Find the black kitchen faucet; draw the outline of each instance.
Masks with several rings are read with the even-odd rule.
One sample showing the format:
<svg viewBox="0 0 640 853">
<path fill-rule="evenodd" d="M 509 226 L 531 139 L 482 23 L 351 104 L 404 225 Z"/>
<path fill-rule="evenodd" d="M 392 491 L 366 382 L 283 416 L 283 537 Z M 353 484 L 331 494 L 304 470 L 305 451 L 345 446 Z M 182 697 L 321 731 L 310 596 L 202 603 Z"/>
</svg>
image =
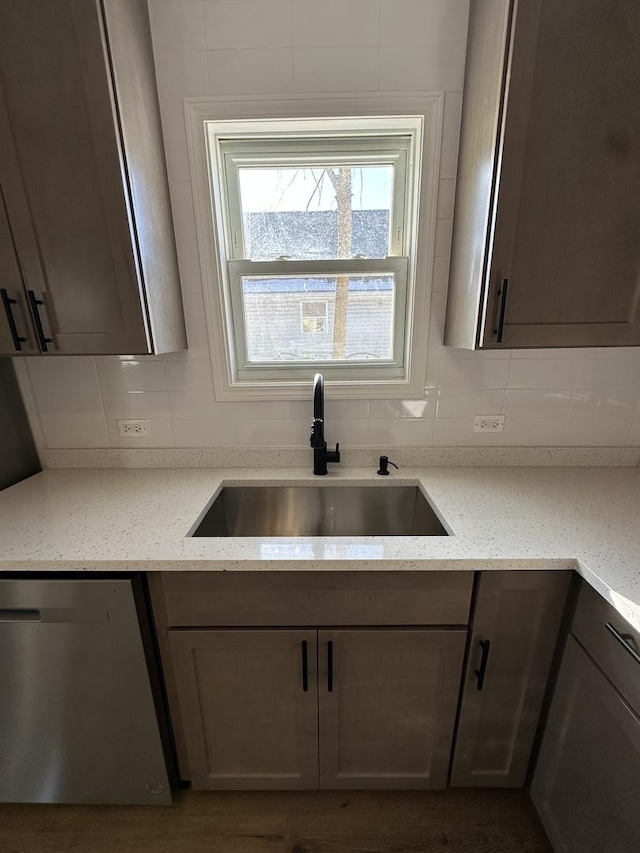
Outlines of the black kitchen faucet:
<svg viewBox="0 0 640 853">
<path fill-rule="evenodd" d="M 313 475 L 327 475 L 327 462 L 340 463 L 339 445 L 337 442 L 335 451 L 329 451 L 324 436 L 324 376 L 319 373 L 314 376 L 313 395 L 313 419 L 311 427 L 310 445 L 313 449 L 314 455 Z"/>
</svg>

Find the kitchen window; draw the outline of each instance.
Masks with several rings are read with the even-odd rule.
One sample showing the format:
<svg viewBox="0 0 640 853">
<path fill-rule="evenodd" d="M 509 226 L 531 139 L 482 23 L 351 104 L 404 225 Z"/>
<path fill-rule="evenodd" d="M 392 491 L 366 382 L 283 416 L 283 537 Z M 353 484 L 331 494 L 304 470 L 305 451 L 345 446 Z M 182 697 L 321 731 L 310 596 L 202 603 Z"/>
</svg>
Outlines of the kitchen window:
<svg viewBox="0 0 640 853">
<path fill-rule="evenodd" d="M 383 116 L 306 119 L 205 120 L 203 124 L 208 199 L 203 199 L 202 181 L 195 186 L 196 207 L 208 208 L 212 231 L 199 221 L 200 245 L 209 242 L 208 261 L 215 257 L 217 286 L 210 285 L 207 302 L 212 345 L 220 357 L 220 336 L 214 327 L 223 332 L 225 371 L 215 384 L 218 399 L 289 397 L 308 396 L 308 384 L 318 370 L 347 396 L 387 396 L 394 385 L 405 395 L 410 381 L 411 349 L 416 318 L 417 243 L 424 116 Z"/>
</svg>

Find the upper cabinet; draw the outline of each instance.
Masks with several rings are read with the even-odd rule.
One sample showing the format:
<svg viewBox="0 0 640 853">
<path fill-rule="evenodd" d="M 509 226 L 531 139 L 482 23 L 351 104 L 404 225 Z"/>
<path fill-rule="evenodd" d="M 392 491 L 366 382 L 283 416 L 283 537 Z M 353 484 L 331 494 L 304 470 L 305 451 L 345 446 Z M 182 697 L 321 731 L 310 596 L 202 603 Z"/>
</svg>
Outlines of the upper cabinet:
<svg viewBox="0 0 640 853">
<path fill-rule="evenodd" d="M 445 344 L 465 348 L 493 348 L 640 345 L 640 4 L 635 0 L 473 0 L 471 12 L 445 339 Z"/>
<path fill-rule="evenodd" d="M 0 296 L 0 353 L 123 354 L 162 353 L 187 347 L 155 79 L 148 13 L 145 0 L 19 0 L 0 0 Z"/>
</svg>

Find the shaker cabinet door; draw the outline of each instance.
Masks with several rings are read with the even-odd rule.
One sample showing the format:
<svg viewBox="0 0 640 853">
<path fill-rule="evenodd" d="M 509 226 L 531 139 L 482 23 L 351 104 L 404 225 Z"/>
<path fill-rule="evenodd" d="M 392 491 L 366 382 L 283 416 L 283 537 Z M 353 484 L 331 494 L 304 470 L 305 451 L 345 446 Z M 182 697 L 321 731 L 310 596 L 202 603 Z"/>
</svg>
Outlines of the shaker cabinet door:
<svg viewBox="0 0 640 853">
<path fill-rule="evenodd" d="M 556 853 L 637 853 L 640 836 L 640 719 L 571 635 L 565 651 L 531 789 L 531 796 Z"/>
<path fill-rule="evenodd" d="M 0 0 L 0 183 L 39 351 L 46 353 L 87 354 L 159 353 L 185 348 L 186 342 L 146 0 Z"/>
<path fill-rule="evenodd" d="M 635 0 L 547 0 L 475 0 L 471 8 L 446 324 L 444 344 L 468 348 L 523 348 L 640 345 L 640 4 Z"/>
<path fill-rule="evenodd" d="M 572 573 L 551 571 L 488 571 L 482 573 L 478 582 L 470 646 L 463 686 L 451 777 L 452 787 L 519 787 L 525 783 L 533 744 Z"/>
<path fill-rule="evenodd" d="M 498 324 L 484 330 L 488 343 L 500 343 L 503 347 L 640 345 L 640 4 L 635 0 L 536 0 L 518 5 L 509 82 L 496 221 L 489 282 L 496 299 L 489 309 L 489 320 L 502 317 L 502 329 L 494 332 Z"/>
<path fill-rule="evenodd" d="M 7 217 L 3 194 L 0 187 L 0 355 L 10 355 L 35 353 L 37 350 L 33 336 L 20 267 L 15 252 L 11 231 Z"/>
<path fill-rule="evenodd" d="M 444 788 L 446 784 L 466 635 L 466 630 L 371 630 L 323 630 L 318 632 L 319 667 L 318 672 L 320 745 L 320 788 Z"/>
<path fill-rule="evenodd" d="M 317 787 L 318 738 L 317 719 L 316 630 L 220 630 L 198 631 L 169 631 L 169 635 L 192 783 L 195 789 L 288 789 Z"/>
<path fill-rule="evenodd" d="M 44 272 L 43 288 L 28 284 L 41 304 L 38 308 L 52 350 L 66 353 L 147 352 L 147 346 L 124 188 L 124 174 L 119 149 L 104 38 L 97 4 L 67 0 L 44 4 L 39 0 L 22 0 L 18 2 L 0 2 L 0 82 L 15 148 L 18 172 L 29 214 L 25 215 L 17 189 L 6 198 L 19 255 L 33 256 L 35 232 L 39 258 Z"/>
</svg>

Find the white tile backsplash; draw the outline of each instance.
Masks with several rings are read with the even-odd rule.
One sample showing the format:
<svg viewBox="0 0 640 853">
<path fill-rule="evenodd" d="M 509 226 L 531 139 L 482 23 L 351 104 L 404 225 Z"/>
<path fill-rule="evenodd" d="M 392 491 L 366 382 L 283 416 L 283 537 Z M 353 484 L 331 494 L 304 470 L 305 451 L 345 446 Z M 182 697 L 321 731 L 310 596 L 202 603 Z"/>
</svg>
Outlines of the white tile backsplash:
<svg viewBox="0 0 640 853">
<path fill-rule="evenodd" d="M 565 435 L 565 420 L 556 418 L 535 417 L 528 418 L 506 417 L 504 431 L 498 437 L 499 446 L 536 447 L 550 446 L 555 447 L 562 446 Z"/>
<path fill-rule="evenodd" d="M 567 419 L 571 402 L 571 390 L 549 389 L 519 390 L 508 389 L 505 393 L 505 402 L 504 411 L 508 418 L 558 418 Z"/>
<path fill-rule="evenodd" d="M 67 413 L 60 414 L 41 413 L 41 421 L 47 447 L 54 448 L 98 448 L 110 446 L 109 437 L 105 416 L 101 413 L 92 414 L 86 413 Z"/>
<path fill-rule="evenodd" d="M 462 90 L 464 78 L 465 45 L 434 43 L 428 45 L 416 46 L 380 47 L 379 52 L 380 74 L 380 89 L 384 91 L 441 90 Z"/>
<path fill-rule="evenodd" d="M 564 359 L 522 359 L 512 360 L 509 371 L 508 382 L 508 388 L 528 389 L 573 388 L 575 382 L 579 364 L 577 358 L 572 357 L 571 351 L 565 351 L 567 354 Z"/>
<path fill-rule="evenodd" d="M 38 408 L 41 415 L 54 415 L 64 417 L 68 415 L 91 414 L 104 417 L 102 401 L 94 359 L 40 359 L 30 358 L 28 362 L 28 370 Z"/>
<path fill-rule="evenodd" d="M 208 94 L 215 95 L 269 94 L 285 94 L 293 91 L 293 50 L 284 48 L 268 49 L 222 50 L 207 51 Z"/>
<path fill-rule="evenodd" d="M 322 0 L 177 0 L 148 0 L 190 350 L 160 357 L 27 359 L 20 374 L 30 418 L 46 448 L 177 448 L 226 448 L 230 453 L 251 454 L 251 448 L 290 446 L 308 449 L 311 401 L 292 401 L 217 403 L 213 393 L 186 140 L 183 98 L 197 96 L 276 96 L 298 92 L 386 92 L 445 91 L 430 329 L 419 332 L 429 337 L 425 399 L 332 400 L 328 386 L 326 440 L 350 448 L 454 447 L 483 448 L 534 446 L 538 447 L 640 446 L 640 348 L 522 350 L 479 353 L 442 347 L 442 338 L 449 263 L 469 0 Z M 116 421 L 124 417 L 148 420 L 147 439 L 119 438 Z M 476 414 L 505 414 L 504 433 L 482 434 L 472 432 Z"/>
<path fill-rule="evenodd" d="M 426 390 L 425 399 L 409 400 L 371 400 L 369 406 L 370 419 L 427 419 L 435 417 L 436 403 L 436 393 L 432 390 Z"/>
<path fill-rule="evenodd" d="M 97 375 L 105 403 L 105 394 L 109 400 L 124 392 L 135 391 L 167 391 L 167 381 L 165 365 L 162 360 L 113 359 L 105 357 L 97 357 L 96 362 Z"/>
<path fill-rule="evenodd" d="M 596 358 L 580 360 L 576 384 L 576 388 L 594 388 L 625 387 L 633 388 L 636 392 L 640 392 L 640 348 L 634 357 L 596 359 Z"/>
<path fill-rule="evenodd" d="M 211 365 L 210 360 L 173 361 L 166 363 L 166 380 L 168 391 L 202 391 L 211 394 L 213 390 L 213 383 Z"/>
<path fill-rule="evenodd" d="M 204 2 L 205 41 L 207 49 L 268 48 L 290 47 L 292 43 L 292 27 L 291 0 L 215 0 L 215 2 Z"/>
<path fill-rule="evenodd" d="M 380 16 L 379 3 L 374 0 L 322 0 L 320 5 L 317 0 L 292 0 L 293 18 L 293 35 L 294 45 L 298 47 L 343 47 L 349 49 L 367 46 L 377 47 L 380 40 Z"/>
<path fill-rule="evenodd" d="M 380 44 L 387 46 L 421 46 L 427 43 L 443 42 L 456 45 L 465 44 L 467 31 L 469 4 L 467 0 L 381 0 L 380 9 Z"/>
<path fill-rule="evenodd" d="M 189 448 L 233 447 L 238 445 L 238 426 L 236 420 L 226 420 L 222 418 L 197 418 L 182 419 L 173 421 L 173 434 L 176 447 Z"/>
<path fill-rule="evenodd" d="M 483 414 L 501 414 L 504 410 L 505 391 L 501 390 L 483 390 L 476 388 L 454 389 L 441 388 L 438 392 L 437 413 L 437 418 L 467 418 Z"/>
<path fill-rule="evenodd" d="M 446 389 L 502 389 L 506 387 L 509 368 L 509 358 L 491 359 L 473 359 L 465 357 L 460 358 L 450 354 L 448 349 L 445 347 L 440 362 L 440 368 L 439 387 Z"/>
<path fill-rule="evenodd" d="M 124 388 L 111 388 L 102 388 L 103 403 L 105 412 L 109 418 L 126 419 L 167 418 L 169 410 L 169 394 L 165 391 L 128 390 Z"/>
<path fill-rule="evenodd" d="M 294 87 L 296 92 L 363 92 L 376 90 L 378 83 L 378 49 L 370 47 L 310 47 L 295 49 L 293 54 L 294 70 Z"/>
</svg>

